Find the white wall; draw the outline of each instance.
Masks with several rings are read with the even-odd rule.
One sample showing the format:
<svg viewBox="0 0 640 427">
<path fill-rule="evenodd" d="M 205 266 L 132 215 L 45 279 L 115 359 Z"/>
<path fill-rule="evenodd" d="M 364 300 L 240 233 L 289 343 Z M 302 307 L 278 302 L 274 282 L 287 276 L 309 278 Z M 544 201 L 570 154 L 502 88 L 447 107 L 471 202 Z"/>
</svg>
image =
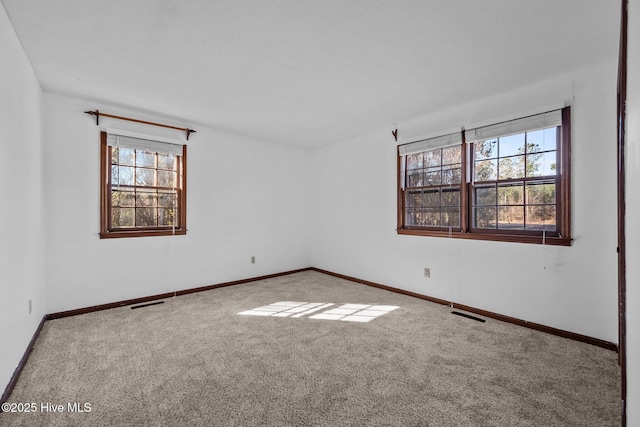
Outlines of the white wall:
<svg viewBox="0 0 640 427">
<path fill-rule="evenodd" d="M 626 232 L 627 296 L 627 413 L 627 426 L 640 426 L 640 367 L 638 363 L 640 359 L 640 266 L 638 262 L 640 258 L 640 225 L 638 219 L 640 215 L 640 37 L 640 0 L 630 0 L 629 5 L 628 62 L 626 164 Z"/>
<path fill-rule="evenodd" d="M 388 129 L 309 152 L 193 125 L 198 131 L 189 143 L 188 236 L 99 240 L 98 235 L 98 128 L 84 110 L 96 109 L 160 121 L 164 119 L 82 100 L 42 93 L 0 2 L 0 145 L 6 159 L 0 173 L 5 186 L 0 216 L 0 310 L 0 325 L 11 325 L 0 332 L 0 388 L 7 384 L 43 314 L 304 267 L 314 266 L 611 341 L 617 342 L 616 303 L 615 140 L 615 63 L 604 64 L 399 124 L 400 135 L 438 134 L 567 102 L 573 106 L 573 247 L 558 247 L 396 235 L 396 146 Z M 640 0 L 631 0 L 630 12 L 627 165 L 628 425 L 640 425 L 640 371 L 634 361 L 640 359 L 640 269 L 635 261 L 640 257 L 640 198 L 637 186 L 640 181 L 640 81 L 636 77 L 640 72 Z M 104 120 L 104 125 L 173 137 L 172 132 Z M 432 279 L 422 278 L 422 267 L 432 268 Z M 257 256 L 257 264 L 249 264 L 249 256 Z M 33 304 L 33 313 L 28 315 L 28 300 Z"/>
<path fill-rule="evenodd" d="M 313 222 L 311 241 L 311 263 L 316 267 L 487 310 L 617 343 L 616 184 L 616 85 L 617 63 L 612 61 L 458 107 L 430 114 L 398 125 L 401 138 L 424 134 L 438 135 L 489 122 L 561 107 L 566 103 L 572 106 L 573 247 L 564 247 L 400 235 L 396 235 L 396 146 L 389 128 L 316 150 L 312 156 Z M 431 267 L 431 279 L 423 278 L 423 267 Z"/>
<path fill-rule="evenodd" d="M 41 92 L 39 84 L 16 36 L 3 7 L 0 2 L 0 57 L 2 61 L 0 68 L 0 149 L 2 155 L 2 166 L 0 170 L 0 181 L 3 185 L 0 200 L 0 299 L 0 348 L 0 395 L 4 390 L 45 312 L 44 287 L 44 250 L 41 121 Z M 32 300 L 32 313 L 28 311 L 29 300 Z"/>
<path fill-rule="evenodd" d="M 44 94 L 45 165 L 47 312 L 55 312 L 285 271 L 309 266 L 307 206 L 304 201 L 308 192 L 307 177 L 308 151 L 222 132 L 189 123 L 181 123 L 93 102 L 49 94 Z M 96 126 L 95 118 L 82 112 L 97 109 L 107 113 L 196 128 L 188 143 L 187 236 L 110 239 L 99 239 L 99 131 L 106 127 L 130 130 L 150 135 L 170 137 L 184 140 L 184 133 L 103 118 L 100 127 Z M 250 264 L 250 256 L 256 256 L 256 264 Z"/>
</svg>

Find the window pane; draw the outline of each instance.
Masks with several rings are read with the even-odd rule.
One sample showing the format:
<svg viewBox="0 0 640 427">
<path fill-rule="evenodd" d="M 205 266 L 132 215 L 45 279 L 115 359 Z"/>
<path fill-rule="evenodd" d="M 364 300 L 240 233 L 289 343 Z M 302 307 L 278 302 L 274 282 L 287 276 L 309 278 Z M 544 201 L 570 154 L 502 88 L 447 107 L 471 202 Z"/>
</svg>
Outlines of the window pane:
<svg viewBox="0 0 640 427">
<path fill-rule="evenodd" d="M 440 226 L 440 212 L 439 208 L 430 208 L 423 211 L 422 225 L 429 226 Z"/>
<path fill-rule="evenodd" d="M 497 160 L 487 160 L 479 161 L 475 162 L 475 177 L 474 179 L 476 182 L 496 180 L 497 176 Z"/>
<path fill-rule="evenodd" d="M 422 206 L 422 196 L 420 192 L 415 191 L 411 191 L 406 193 L 406 198 L 405 203 L 407 208 L 413 208 Z M 164 202 L 165 198 L 165 195 L 160 195 L 160 206 L 165 206 Z"/>
<path fill-rule="evenodd" d="M 527 176 L 552 176 L 557 174 L 556 167 L 557 156 L 555 151 L 551 152 L 530 154 L 527 157 L 527 166 L 526 170 Z"/>
<path fill-rule="evenodd" d="M 425 217 L 423 209 L 418 209 L 420 210 L 415 210 L 415 220 L 414 225 L 419 226 L 425 226 L 426 224 L 424 219 Z"/>
<path fill-rule="evenodd" d="M 524 133 L 518 134 L 499 138 L 499 156 L 504 157 L 524 154 L 525 150 L 525 135 Z"/>
<path fill-rule="evenodd" d="M 445 206 L 460 206 L 460 190 L 443 190 L 442 195 L 442 205 Z"/>
<path fill-rule="evenodd" d="M 134 213 L 135 209 L 131 208 L 114 208 L 111 210 L 112 214 L 111 223 L 112 227 L 117 228 L 130 227 L 134 227 Z"/>
<path fill-rule="evenodd" d="M 527 152 L 535 152 L 557 150 L 556 131 L 556 127 L 532 132 L 527 132 Z"/>
<path fill-rule="evenodd" d="M 417 209 L 419 210 L 415 210 L 415 223 L 413 223 L 417 226 L 422 226 L 426 225 L 425 218 L 424 210 L 422 209 Z"/>
<path fill-rule="evenodd" d="M 118 179 L 117 183 L 120 185 L 134 185 L 134 179 L 133 181 L 134 172 L 134 168 L 132 167 L 122 167 L 122 166 L 118 168 Z"/>
<path fill-rule="evenodd" d="M 461 172 L 460 165 L 452 165 L 457 167 L 443 170 L 442 179 L 442 184 L 446 185 L 447 184 L 459 184 L 461 180 Z"/>
<path fill-rule="evenodd" d="M 169 208 L 165 209 L 161 207 L 158 211 L 158 226 L 168 226 L 175 225 L 176 223 L 175 213 L 176 213 L 174 208 Z"/>
<path fill-rule="evenodd" d="M 158 206 L 166 207 L 167 208 L 174 207 L 178 206 L 178 195 L 175 193 L 159 193 L 158 196 Z"/>
<path fill-rule="evenodd" d="M 118 154 L 118 164 L 128 166 L 134 166 L 134 152 L 135 150 L 127 148 L 117 148 Z"/>
<path fill-rule="evenodd" d="M 155 177 L 155 170 L 151 169 L 146 169 L 136 168 L 136 177 L 135 181 L 136 185 L 143 186 L 154 186 L 155 184 L 154 175 Z"/>
<path fill-rule="evenodd" d="M 546 182 L 536 183 L 528 183 L 526 187 L 526 201 L 527 205 L 542 204 L 556 204 L 556 186 L 554 182 L 550 182 Z"/>
<path fill-rule="evenodd" d="M 502 205 L 520 205 L 524 204 L 524 188 L 522 184 L 513 184 L 509 185 L 502 185 L 498 186 L 498 200 L 497 204 Z"/>
<path fill-rule="evenodd" d="M 118 160 L 118 148 L 116 147 L 111 147 L 112 152 L 111 159 L 111 163 L 112 165 L 116 165 L 119 163 Z"/>
<path fill-rule="evenodd" d="M 555 205 L 543 205 L 541 206 L 527 206 L 526 211 L 526 230 L 535 230 L 556 231 L 556 212 Z"/>
<path fill-rule="evenodd" d="M 429 167 L 440 166 L 442 163 L 441 153 L 441 149 L 439 149 L 430 151 L 424 153 L 424 167 Z"/>
<path fill-rule="evenodd" d="M 475 158 L 479 160 L 483 159 L 496 158 L 497 156 L 497 138 L 492 140 L 488 140 L 479 142 L 475 144 Z"/>
<path fill-rule="evenodd" d="M 422 153 L 417 153 L 415 154 L 411 154 L 407 156 L 407 170 L 411 170 L 418 169 L 423 167 L 423 157 Z"/>
<path fill-rule="evenodd" d="M 158 187 L 176 188 L 176 182 L 175 178 L 177 173 L 170 171 L 166 171 L 158 170 Z"/>
<path fill-rule="evenodd" d="M 501 158 L 499 162 L 499 179 L 515 179 L 524 177 L 524 167 L 525 157 L 524 155 L 518 156 L 506 158 Z"/>
<path fill-rule="evenodd" d="M 139 192 L 136 195 L 136 207 L 155 207 L 157 202 L 157 197 L 155 193 Z"/>
<path fill-rule="evenodd" d="M 460 227 L 460 188 L 443 190 L 438 188 L 421 191 L 413 191 L 407 192 L 406 209 L 405 221 L 407 226 L 438 227 Z"/>
<path fill-rule="evenodd" d="M 153 208 L 136 208 L 136 227 L 148 227 L 157 225 L 157 209 Z"/>
<path fill-rule="evenodd" d="M 474 209 L 475 213 L 475 226 L 478 228 L 486 228 L 495 229 L 497 224 L 496 223 L 496 207 L 478 207 Z"/>
<path fill-rule="evenodd" d="M 492 205 L 497 205 L 496 194 L 496 189 L 495 185 L 490 187 L 481 187 L 475 188 L 475 204 L 479 206 Z"/>
<path fill-rule="evenodd" d="M 151 152 L 136 150 L 136 166 L 141 167 L 149 167 L 153 168 L 156 167 L 155 162 L 155 153 Z"/>
<path fill-rule="evenodd" d="M 117 190 L 112 192 L 112 207 L 132 207 L 135 205 L 134 192 L 131 190 Z"/>
<path fill-rule="evenodd" d="M 442 226 L 447 227 L 456 227 L 456 228 L 460 227 L 460 209 L 456 207 L 448 207 L 442 209 Z"/>
<path fill-rule="evenodd" d="M 436 208 L 440 207 L 440 192 L 436 190 L 437 191 L 431 191 L 424 193 L 424 199 L 423 197 L 424 205 L 425 207 Z"/>
<path fill-rule="evenodd" d="M 524 229 L 524 206 L 498 206 L 498 229 L 509 229 L 520 230 Z"/>
<path fill-rule="evenodd" d="M 410 187 L 419 187 L 423 185 L 423 172 L 420 170 L 415 170 L 413 171 L 408 171 L 407 174 L 407 186 Z"/>
<path fill-rule="evenodd" d="M 158 154 L 158 169 L 162 169 L 173 170 L 175 169 L 175 157 L 174 155 L 166 154 Z"/>
<path fill-rule="evenodd" d="M 441 183 L 441 173 L 440 169 L 435 171 L 427 171 L 425 174 L 425 181 L 424 185 L 440 185 Z"/>
<path fill-rule="evenodd" d="M 457 164 L 461 163 L 461 149 L 460 145 L 455 147 L 451 147 L 442 149 L 442 164 L 447 165 Z"/>
<path fill-rule="evenodd" d="M 417 218 L 417 211 L 414 209 L 407 209 L 405 217 L 406 225 L 409 226 L 414 226 L 418 225 Z"/>
</svg>

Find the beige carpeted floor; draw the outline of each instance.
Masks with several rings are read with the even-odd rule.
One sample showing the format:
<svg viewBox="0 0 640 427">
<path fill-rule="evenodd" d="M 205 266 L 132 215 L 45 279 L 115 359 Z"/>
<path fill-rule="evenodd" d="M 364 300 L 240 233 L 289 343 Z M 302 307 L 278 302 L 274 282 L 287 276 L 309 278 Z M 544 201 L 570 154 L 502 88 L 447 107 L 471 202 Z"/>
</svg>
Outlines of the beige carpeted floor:
<svg viewBox="0 0 640 427">
<path fill-rule="evenodd" d="M 484 323 L 451 314 L 451 308 L 309 271 L 277 278 L 177 297 L 159 305 L 136 309 L 125 307 L 47 322 L 8 402 L 35 403 L 36 413 L 0 413 L 0 425 L 6 426 L 372 426 L 620 426 L 620 374 L 615 352 L 489 319 Z M 282 301 L 333 303 L 332 309 L 345 304 L 383 305 L 400 307 L 366 323 L 312 318 L 311 313 L 298 317 L 252 316 L 238 313 Z M 91 412 L 69 413 L 69 402 L 86 410 L 89 403 Z M 52 412 L 48 404 L 63 405 L 63 412 Z"/>
</svg>

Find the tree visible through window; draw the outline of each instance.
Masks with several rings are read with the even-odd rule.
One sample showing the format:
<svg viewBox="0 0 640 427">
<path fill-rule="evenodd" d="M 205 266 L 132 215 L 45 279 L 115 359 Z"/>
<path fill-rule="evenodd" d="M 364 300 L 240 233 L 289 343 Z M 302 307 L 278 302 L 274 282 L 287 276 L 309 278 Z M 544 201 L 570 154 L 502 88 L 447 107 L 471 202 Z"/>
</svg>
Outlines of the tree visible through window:
<svg viewBox="0 0 640 427">
<path fill-rule="evenodd" d="M 481 141 L 474 143 L 473 216 L 473 227 L 484 229 L 517 230 L 544 230 L 550 232 L 556 231 L 557 225 L 556 216 L 557 171 L 558 157 L 557 144 L 559 128 L 554 127 Z"/>
<path fill-rule="evenodd" d="M 125 136 L 103 133 L 101 135 L 101 237 L 134 237 L 154 235 L 186 234 L 186 146 Z"/>
<path fill-rule="evenodd" d="M 413 234 L 570 245 L 570 108 L 465 131 L 458 136 L 451 135 L 399 145 L 398 230 L 399 234 Z"/>
<path fill-rule="evenodd" d="M 406 158 L 407 206 L 407 224 L 411 226 L 428 226 L 438 228 L 460 228 L 460 196 L 461 174 L 461 146 L 456 147 L 440 148 L 425 152 L 410 154 Z"/>
</svg>

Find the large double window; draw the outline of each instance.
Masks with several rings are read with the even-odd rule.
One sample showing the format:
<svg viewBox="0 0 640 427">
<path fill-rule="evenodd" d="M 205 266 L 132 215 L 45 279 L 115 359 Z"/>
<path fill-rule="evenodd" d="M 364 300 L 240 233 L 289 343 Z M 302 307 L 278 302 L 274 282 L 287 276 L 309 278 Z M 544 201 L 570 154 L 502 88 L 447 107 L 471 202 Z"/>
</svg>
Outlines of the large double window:
<svg viewBox="0 0 640 427">
<path fill-rule="evenodd" d="M 568 107 L 564 109 L 410 143 L 399 146 L 398 233 L 409 234 L 570 245 L 570 111 Z"/>
<path fill-rule="evenodd" d="M 153 140 L 101 132 L 101 237 L 134 237 L 158 235 L 186 234 L 186 146 Z"/>
</svg>

